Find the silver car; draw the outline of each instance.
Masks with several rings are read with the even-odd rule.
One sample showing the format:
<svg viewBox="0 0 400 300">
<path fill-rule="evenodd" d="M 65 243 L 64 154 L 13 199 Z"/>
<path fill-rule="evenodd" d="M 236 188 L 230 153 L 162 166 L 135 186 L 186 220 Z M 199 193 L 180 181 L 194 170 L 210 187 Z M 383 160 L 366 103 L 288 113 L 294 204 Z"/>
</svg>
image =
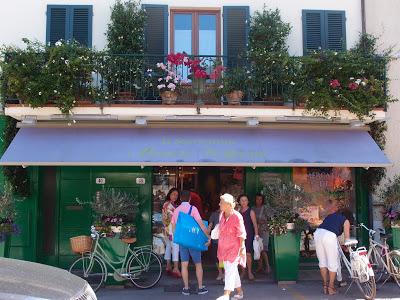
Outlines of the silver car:
<svg viewBox="0 0 400 300">
<path fill-rule="evenodd" d="M 87 300 L 97 300 L 96 296 L 89 284 L 84 280 L 76 276 L 71 274 L 65 270 L 41 264 L 26 261 L 4 258 L 0 258 L 0 300 L 40 300 L 44 299 Z"/>
</svg>

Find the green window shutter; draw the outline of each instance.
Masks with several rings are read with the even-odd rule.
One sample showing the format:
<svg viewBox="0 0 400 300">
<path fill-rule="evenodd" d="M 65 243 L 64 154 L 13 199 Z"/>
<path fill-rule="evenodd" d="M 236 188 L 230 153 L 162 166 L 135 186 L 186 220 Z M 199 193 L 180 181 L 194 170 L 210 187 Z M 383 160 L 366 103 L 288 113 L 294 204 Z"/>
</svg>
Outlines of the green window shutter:
<svg viewBox="0 0 400 300">
<path fill-rule="evenodd" d="M 346 29 L 345 22 L 346 20 L 344 11 L 337 11 L 307 10 L 303 10 L 302 14 L 303 30 L 303 54 L 305 55 L 314 50 L 322 49 L 326 49 L 338 51 L 342 51 L 346 49 Z"/>
<path fill-rule="evenodd" d="M 149 54 L 162 56 L 168 54 L 168 5 L 160 5 L 144 4 L 143 7 L 145 9 L 147 18 L 145 28 L 145 53 Z M 159 61 L 159 58 L 155 59 Z"/>
<path fill-rule="evenodd" d="M 46 38 L 46 43 L 51 43 L 49 44 L 54 45 L 57 41 L 61 39 L 66 40 L 67 38 L 68 26 L 68 22 L 67 9 L 65 6 L 49 5 L 47 7 L 47 15 Z"/>
<path fill-rule="evenodd" d="M 306 55 L 311 51 L 320 49 L 324 49 L 326 47 L 325 42 L 325 27 L 324 16 L 325 16 L 323 11 L 315 10 L 303 10 L 302 14 L 303 32 L 303 54 Z"/>
<path fill-rule="evenodd" d="M 331 50 L 340 51 L 344 51 L 346 48 L 346 36 L 345 15 L 345 11 L 326 11 L 325 14 L 326 39 L 326 48 Z"/>
<path fill-rule="evenodd" d="M 71 8 L 71 16 L 72 18 L 71 23 L 72 25 L 70 38 L 75 40 L 81 44 L 91 48 L 92 44 L 92 6 L 75 6 Z"/>
<path fill-rule="evenodd" d="M 249 6 L 223 6 L 223 53 L 227 60 L 225 63 L 228 67 L 232 67 L 235 62 L 233 58 L 237 57 L 241 54 L 245 53 L 247 49 L 249 29 L 250 22 L 249 21 Z"/>
</svg>

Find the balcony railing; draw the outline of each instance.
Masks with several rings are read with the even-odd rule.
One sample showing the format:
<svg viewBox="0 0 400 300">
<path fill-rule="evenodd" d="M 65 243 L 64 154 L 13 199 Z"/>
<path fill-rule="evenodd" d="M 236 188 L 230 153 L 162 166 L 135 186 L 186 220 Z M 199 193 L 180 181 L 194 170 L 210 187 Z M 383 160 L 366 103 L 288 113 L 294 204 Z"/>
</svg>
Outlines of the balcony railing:
<svg viewBox="0 0 400 300">
<path fill-rule="evenodd" d="M 78 89 L 75 94 L 81 99 L 89 99 L 94 103 L 149 104 L 163 104 L 157 85 L 157 79 L 161 76 L 160 71 L 157 67 L 157 63 L 166 63 L 168 57 L 153 55 L 112 55 L 97 52 L 93 54 L 90 64 L 90 74 L 84 74 L 76 80 Z M 257 105 L 266 106 L 289 105 L 294 108 L 301 100 L 291 97 L 289 91 L 294 88 L 288 80 L 273 80 L 269 81 L 264 79 L 260 81 L 258 77 L 263 77 L 257 71 L 257 67 L 268 71 L 271 66 L 265 65 L 259 66 L 251 59 L 247 57 L 234 57 L 203 55 L 199 56 L 191 56 L 191 58 L 200 60 L 209 75 L 217 65 L 225 66 L 230 70 L 240 69 L 245 70 L 249 77 L 249 83 L 244 86 L 243 90 L 244 96 L 240 103 L 242 105 Z M 186 81 L 180 87 L 179 95 L 175 104 L 191 104 L 224 105 L 228 103 L 225 96 L 217 96 L 215 92 L 221 84 L 220 79 L 207 79 L 204 91 L 200 94 L 193 89 L 192 82 L 188 77 L 190 70 L 188 66 L 183 64 L 176 66 L 174 71 Z M 19 102 L 18 95 L 5 95 L 7 103 Z M 386 83 L 384 69 L 378 77 Z M 304 80 L 316 80 L 309 73 Z"/>
</svg>

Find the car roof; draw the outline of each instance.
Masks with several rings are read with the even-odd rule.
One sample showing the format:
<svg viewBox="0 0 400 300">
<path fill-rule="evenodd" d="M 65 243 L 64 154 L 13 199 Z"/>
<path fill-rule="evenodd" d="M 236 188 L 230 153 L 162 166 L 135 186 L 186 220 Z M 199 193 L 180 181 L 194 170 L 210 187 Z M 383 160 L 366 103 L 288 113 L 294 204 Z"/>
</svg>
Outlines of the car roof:
<svg viewBox="0 0 400 300">
<path fill-rule="evenodd" d="M 85 289 L 86 281 L 70 273 L 65 270 L 50 266 L 26 261 L 4 258 L 0 258 L 0 292 L 19 295 L 49 299 L 69 299 Z"/>
</svg>

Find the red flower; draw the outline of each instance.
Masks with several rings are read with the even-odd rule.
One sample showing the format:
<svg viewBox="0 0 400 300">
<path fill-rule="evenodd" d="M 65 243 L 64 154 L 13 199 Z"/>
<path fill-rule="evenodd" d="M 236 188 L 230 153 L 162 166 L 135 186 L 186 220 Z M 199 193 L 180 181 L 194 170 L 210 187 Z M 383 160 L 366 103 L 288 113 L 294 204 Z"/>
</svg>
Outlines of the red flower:
<svg viewBox="0 0 400 300">
<path fill-rule="evenodd" d="M 209 77 L 214 80 L 219 78 L 220 77 L 222 72 L 223 72 L 225 68 L 221 65 L 219 65 L 214 68 L 214 69 L 211 73 Z"/>
<path fill-rule="evenodd" d="M 331 80 L 329 85 L 330 85 L 331 88 L 336 89 L 341 87 L 341 86 L 340 82 L 336 79 L 332 79 L 334 80 Z"/>
<path fill-rule="evenodd" d="M 359 85 L 357 83 L 353 82 L 351 82 L 350 84 L 349 82 L 348 88 L 352 91 L 358 89 Z"/>
<path fill-rule="evenodd" d="M 185 54 L 183 53 L 178 53 L 174 54 L 172 53 L 168 55 L 167 58 L 168 61 L 175 65 L 179 65 L 182 64 L 185 57 Z"/>
<path fill-rule="evenodd" d="M 198 70 L 197 68 L 194 72 L 194 77 L 197 78 L 207 78 L 207 74 L 206 71 L 200 68 Z"/>
</svg>

